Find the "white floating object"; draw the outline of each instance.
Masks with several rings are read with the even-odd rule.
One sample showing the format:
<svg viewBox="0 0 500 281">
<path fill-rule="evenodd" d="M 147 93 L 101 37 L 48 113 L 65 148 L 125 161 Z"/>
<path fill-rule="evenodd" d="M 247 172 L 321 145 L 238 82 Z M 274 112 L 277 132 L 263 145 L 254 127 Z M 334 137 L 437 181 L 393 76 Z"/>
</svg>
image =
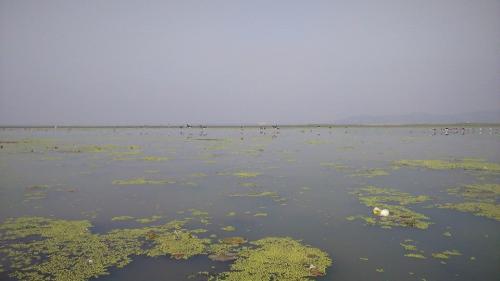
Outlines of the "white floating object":
<svg viewBox="0 0 500 281">
<path fill-rule="evenodd" d="M 376 206 L 373 210 L 373 214 L 376 215 L 380 215 L 381 211 L 381 209 L 377 207 Z"/>
<path fill-rule="evenodd" d="M 380 216 L 384 216 L 385 217 L 389 216 L 389 211 L 388 209 L 384 209 L 380 211 Z"/>
</svg>

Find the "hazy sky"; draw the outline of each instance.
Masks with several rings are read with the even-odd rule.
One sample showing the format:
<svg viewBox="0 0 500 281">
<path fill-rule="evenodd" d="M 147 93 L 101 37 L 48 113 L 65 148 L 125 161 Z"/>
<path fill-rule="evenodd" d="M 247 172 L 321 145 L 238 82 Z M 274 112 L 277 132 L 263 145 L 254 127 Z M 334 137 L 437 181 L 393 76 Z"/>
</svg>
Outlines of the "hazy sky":
<svg viewBox="0 0 500 281">
<path fill-rule="evenodd" d="M 350 116 L 365 114 L 376 115 L 404 114 L 409 112 L 452 113 L 500 109 L 500 0 L 483 0 L 305 1 L 248 0 L 150 1 L 102 0 L 96 1 L 0 0 L 0 124 L 158 124 L 191 122 L 196 123 L 248 123 L 265 121 L 283 123 L 329 122 Z"/>
</svg>

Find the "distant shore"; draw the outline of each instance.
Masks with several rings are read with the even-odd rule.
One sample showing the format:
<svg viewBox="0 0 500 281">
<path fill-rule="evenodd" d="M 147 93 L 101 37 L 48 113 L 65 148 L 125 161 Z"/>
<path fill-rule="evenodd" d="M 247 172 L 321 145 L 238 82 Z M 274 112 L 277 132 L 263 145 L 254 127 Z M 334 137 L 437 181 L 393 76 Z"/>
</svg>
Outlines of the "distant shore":
<svg viewBox="0 0 500 281">
<path fill-rule="evenodd" d="M 238 125 L 210 124 L 205 125 L 195 124 L 187 126 L 186 124 L 170 125 L 0 125 L 0 129 L 52 129 L 56 128 L 63 129 L 123 129 L 142 128 L 146 129 L 181 128 L 189 129 L 212 128 L 258 128 L 262 127 L 271 128 L 275 127 L 286 128 L 334 128 L 357 127 L 366 127 L 375 128 L 379 127 L 383 128 L 412 127 L 447 127 L 451 128 L 458 127 L 500 127 L 500 123 L 453 123 L 431 124 L 417 123 L 415 124 L 287 124 L 267 125 L 248 124 Z"/>
</svg>

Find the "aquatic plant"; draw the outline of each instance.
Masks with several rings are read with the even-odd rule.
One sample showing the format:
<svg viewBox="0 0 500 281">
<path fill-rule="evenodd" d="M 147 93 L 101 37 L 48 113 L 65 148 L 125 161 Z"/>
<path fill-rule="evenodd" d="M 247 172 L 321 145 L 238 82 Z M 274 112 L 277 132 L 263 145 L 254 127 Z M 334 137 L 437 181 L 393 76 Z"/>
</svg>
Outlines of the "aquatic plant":
<svg viewBox="0 0 500 281">
<path fill-rule="evenodd" d="M 462 212 L 466 212 L 471 213 L 477 216 L 481 216 L 500 221 L 500 205 L 491 203 L 479 202 L 464 202 L 462 203 L 448 203 L 437 205 L 439 209 L 440 208 L 447 209 L 451 209 Z"/>
<path fill-rule="evenodd" d="M 122 267 L 130 263 L 132 256 L 139 255 L 155 256 L 168 254 L 175 258 L 186 258 L 204 252 L 209 239 L 198 239 L 194 233 L 200 233 L 199 229 L 190 231 L 182 228 L 186 221 L 174 221 L 158 226 L 128 229 L 116 229 L 104 234 L 92 234 L 89 229 L 93 226 L 86 220 L 70 221 L 39 217 L 22 217 L 7 220 L 0 225 L 0 252 L 6 259 L 8 263 L 3 264 L 8 268 L 10 277 L 29 281 L 50 280 L 65 281 L 69 280 L 82 281 L 108 274 L 108 268 L 113 267 Z"/>
<path fill-rule="evenodd" d="M 123 180 L 113 180 L 112 184 L 119 185 L 156 185 L 173 184 L 176 182 L 174 181 L 164 179 L 160 180 L 148 179 L 142 178 L 135 178 Z"/>
<path fill-rule="evenodd" d="M 227 226 L 220 228 L 225 231 L 231 232 L 236 230 L 237 229 L 233 226 Z"/>
<path fill-rule="evenodd" d="M 236 172 L 231 175 L 241 178 L 254 178 L 260 175 L 260 173 L 256 172 L 251 172 L 239 171 L 241 172 Z"/>
<path fill-rule="evenodd" d="M 390 211 L 390 215 L 386 216 L 366 217 L 362 216 L 352 217 L 348 217 L 349 221 L 358 218 L 362 219 L 368 224 L 375 225 L 379 225 L 385 228 L 396 226 L 410 227 L 422 229 L 427 229 L 431 223 L 428 217 L 420 213 L 414 211 L 407 207 L 407 205 L 419 204 L 429 200 L 429 196 L 419 195 L 417 196 L 391 189 L 385 188 L 380 188 L 372 186 L 369 186 L 352 193 L 357 196 L 360 202 L 366 206 L 372 208 L 388 209 Z"/>
<path fill-rule="evenodd" d="M 424 252 L 420 250 L 419 251 L 416 245 L 415 246 L 415 241 L 414 241 L 410 239 L 407 239 L 403 242 L 399 244 L 402 246 L 406 253 L 403 255 L 406 257 L 418 259 L 426 259 L 426 258 L 423 254 Z"/>
<path fill-rule="evenodd" d="M 436 253 L 432 253 L 432 256 L 437 259 L 449 259 L 451 255 L 452 256 L 458 256 L 462 255 L 459 251 L 455 250 L 447 250 L 445 251 L 444 251 Z"/>
<path fill-rule="evenodd" d="M 333 263 L 326 253 L 316 248 L 302 245 L 299 241 L 288 238 L 269 237 L 251 243 L 255 248 L 246 248 L 239 251 L 237 260 L 230 266 L 230 271 L 219 274 L 213 280 L 239 281 L 246 280 L 266 280 L 301 281 L 312 280 L 312 278 L 322 276 L 326 274 L 326 269 Z"/>
<path fill-rule="evenodd" d="M 263 212 L 259 212 L 257 213 L 256 214 L 255 212 L 254 217 L 267 217 L 268 215 L 267 213 Z"/>
<path fill-rule="evenodd" d="M 262 192 L 254 192 L 241 194 L 232 194 L 228 196 L 235 197 L 278 197 L 277 193 L 275 192 L 268 191 L 264 191 Z"/>
<path fill-rule="evenodd" d="M 367 170 L 360 170 L 356 171 L 356 173 L 350 175 L 350 176 L 365 177 L 369 178 L 379 176 L 385 176 L 390 174 L 386 171 L 382 169 L 369 169 Z"/>
<path fill-rule="evenodd" d="M 158 236 L 154 238 L 155 246 L 151 249 L 147 251 L 147 256 L 157 256 L 169 254 L 176 259 L 187 259 L 192 256 L 201 254 L 205 252 L 206 246 L 210 243 L 210 239 L 201 239 L 194 235 L 192 231 L 180 230 L 174 230 L 174 232 L 163 234 Z"/>
<path fill-rule="evenodd" d="M 437 206 L 438 208 L 447 209 L 451 209 L 463 212 L 468 212 L 477 216 L 481 216 L 500 221 L 500 204 L 497 204 L 500 198 L 500 184 L 473 184 L 455 188 L 447 189 L 448 194 L 460 197 L 465 200 L 464 202 L 439 204 Z"/>
<path fill-rule="evenodd" d="M 131 216 L 114 216 L 116 217 L 112 217 L 111 220 L 114 221 L 122 221 L 131 220 L 135 218 Z"/>
<path fill-rule="evenodd" d="M 496 163 L 487 162 L 483 159 L 466 158 L 464 159 L 451 161 L 443 160 L 401 160 L 394 163 L 397 166 L 417 167 L 421 167 L 429 169 L 440 170 L 459 169 L 475 171 L 485 171 L 499 173 L 500 171 L 500 164 Z"/>
<path fill-rule="evenodd" d="M 162 218 L 162 216 L 157 215 L 153 215 L 153 216 L 145 218 L 139 218 L 134 221 L 136 221 L 143 224 L 151 223 L 156 221 Z"/>
</svg>

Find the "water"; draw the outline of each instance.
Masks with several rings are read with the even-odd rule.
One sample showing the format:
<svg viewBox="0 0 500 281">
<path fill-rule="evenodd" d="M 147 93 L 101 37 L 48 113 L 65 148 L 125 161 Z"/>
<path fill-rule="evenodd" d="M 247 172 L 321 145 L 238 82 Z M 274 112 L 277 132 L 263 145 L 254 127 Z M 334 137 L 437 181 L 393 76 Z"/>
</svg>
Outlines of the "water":
<svg viewBox="0 0 500 281">
<path fill-rule="evenodd" d="M 393 169 L 393 161 L 405 159 L 442 159 L 483 158 L 490 162 L 500 163 L 500 138 L 498 128 L 479 130 L 468 129 L 466 134 L 436 135 L 427 127 L 379 128 L 288 128 L 260 130 L 256 128 L 159 129 L 103 129 L 3 129 L 0 134 L 3 147 L 0 151 L 0 219 L 24 216 L 47 216 L 64 219 L 89 219 L 94 226 L 92 231 L 99 233 L 122 227 L 143 227 L 140 223 L 111 221 L 112 217 L 124 215 L 138 217 L 162 216 L 162 222 L 185 217 L 188 209 L 193 208 L 208 212 L 212 223 L 204 228 L 221 237 L 228 235 L 221 227 L 231 225 L 237 229 L 229 235 L 239 235 L 253 241 L 268 236 L 289 236 L 326 251 L 334 261 L 322 280 L 497 280 L 500 275 L 500 222 L 447 209 L 425 208 L 433 203 L 452 202 L 445 189 L 473 183 L 500 183 L 500 175 L 480 175 L 459 170 L 431 170 L 420 168 Z M 345 218 L 352 215 L 371 215 L 371 210 L 363 205 L 349 192 L 368 185 L 393 188 L 416 195 L 430 195 L 433 202 L 412 208 L 430 217 L 433 224 L 426 230 L 403 228 L 383 229 L 377 226 L 366 226 L 360 220 L 349 221 Z M 138 257 L 123 269 L 110 269 L 111 274 L 95 280 L 190 280 L 189 275 L 201 271 L 220 272 L 228 269 L 229 263 L 212 262 L 203 255 L 184 261 L 178 261 L 165 257 L 156 258 Z M 405 251 L 399 244 L 406 239 L 413 239 L 428 258 L 423 260 L 404 257 Z M 176 183 L 155 185 L 115 185 L 113 181 L 142 177 L 155 180 L 168 179 Z M 371 177 L 353 176 L 357 170 L 384 168 L 390 175 Z M 463 255 L 449 258 L 444 265 L 430 253 L 458 249 Z M 84 145 L 114 145 L 109 150 L 76 153 L 68 151 Z M 29 200 L 29 186 L 49 185 L 44 198 Z M 270 197 L 235 197 L 230 195 L 265 191 L 275 192 L 283 201 L 274 200 Z M 255 178 L 240 178 L 231 174 L 241 172 L 260 172 Z M 145 156 L 168 157 L 167 161 L 148 161 L 138 159 Z M 333 169 L 324 163 L 343 164 L 347 169 Z M 28 140 L 25 146 L 6 142 Z M 259 212 L 266 212 L 268 217 L 254 217 Z M 253 183 L 255 187 L 242 186 L 241 183 Z M 9 280 L 6 273 L 2 273 L 1 280 Z M 447 231 L 452 233 L 452 237 L 442 236 Z M 230 212 L 235 212 L 236 216 L 226 216 Z"/>
</svg>

